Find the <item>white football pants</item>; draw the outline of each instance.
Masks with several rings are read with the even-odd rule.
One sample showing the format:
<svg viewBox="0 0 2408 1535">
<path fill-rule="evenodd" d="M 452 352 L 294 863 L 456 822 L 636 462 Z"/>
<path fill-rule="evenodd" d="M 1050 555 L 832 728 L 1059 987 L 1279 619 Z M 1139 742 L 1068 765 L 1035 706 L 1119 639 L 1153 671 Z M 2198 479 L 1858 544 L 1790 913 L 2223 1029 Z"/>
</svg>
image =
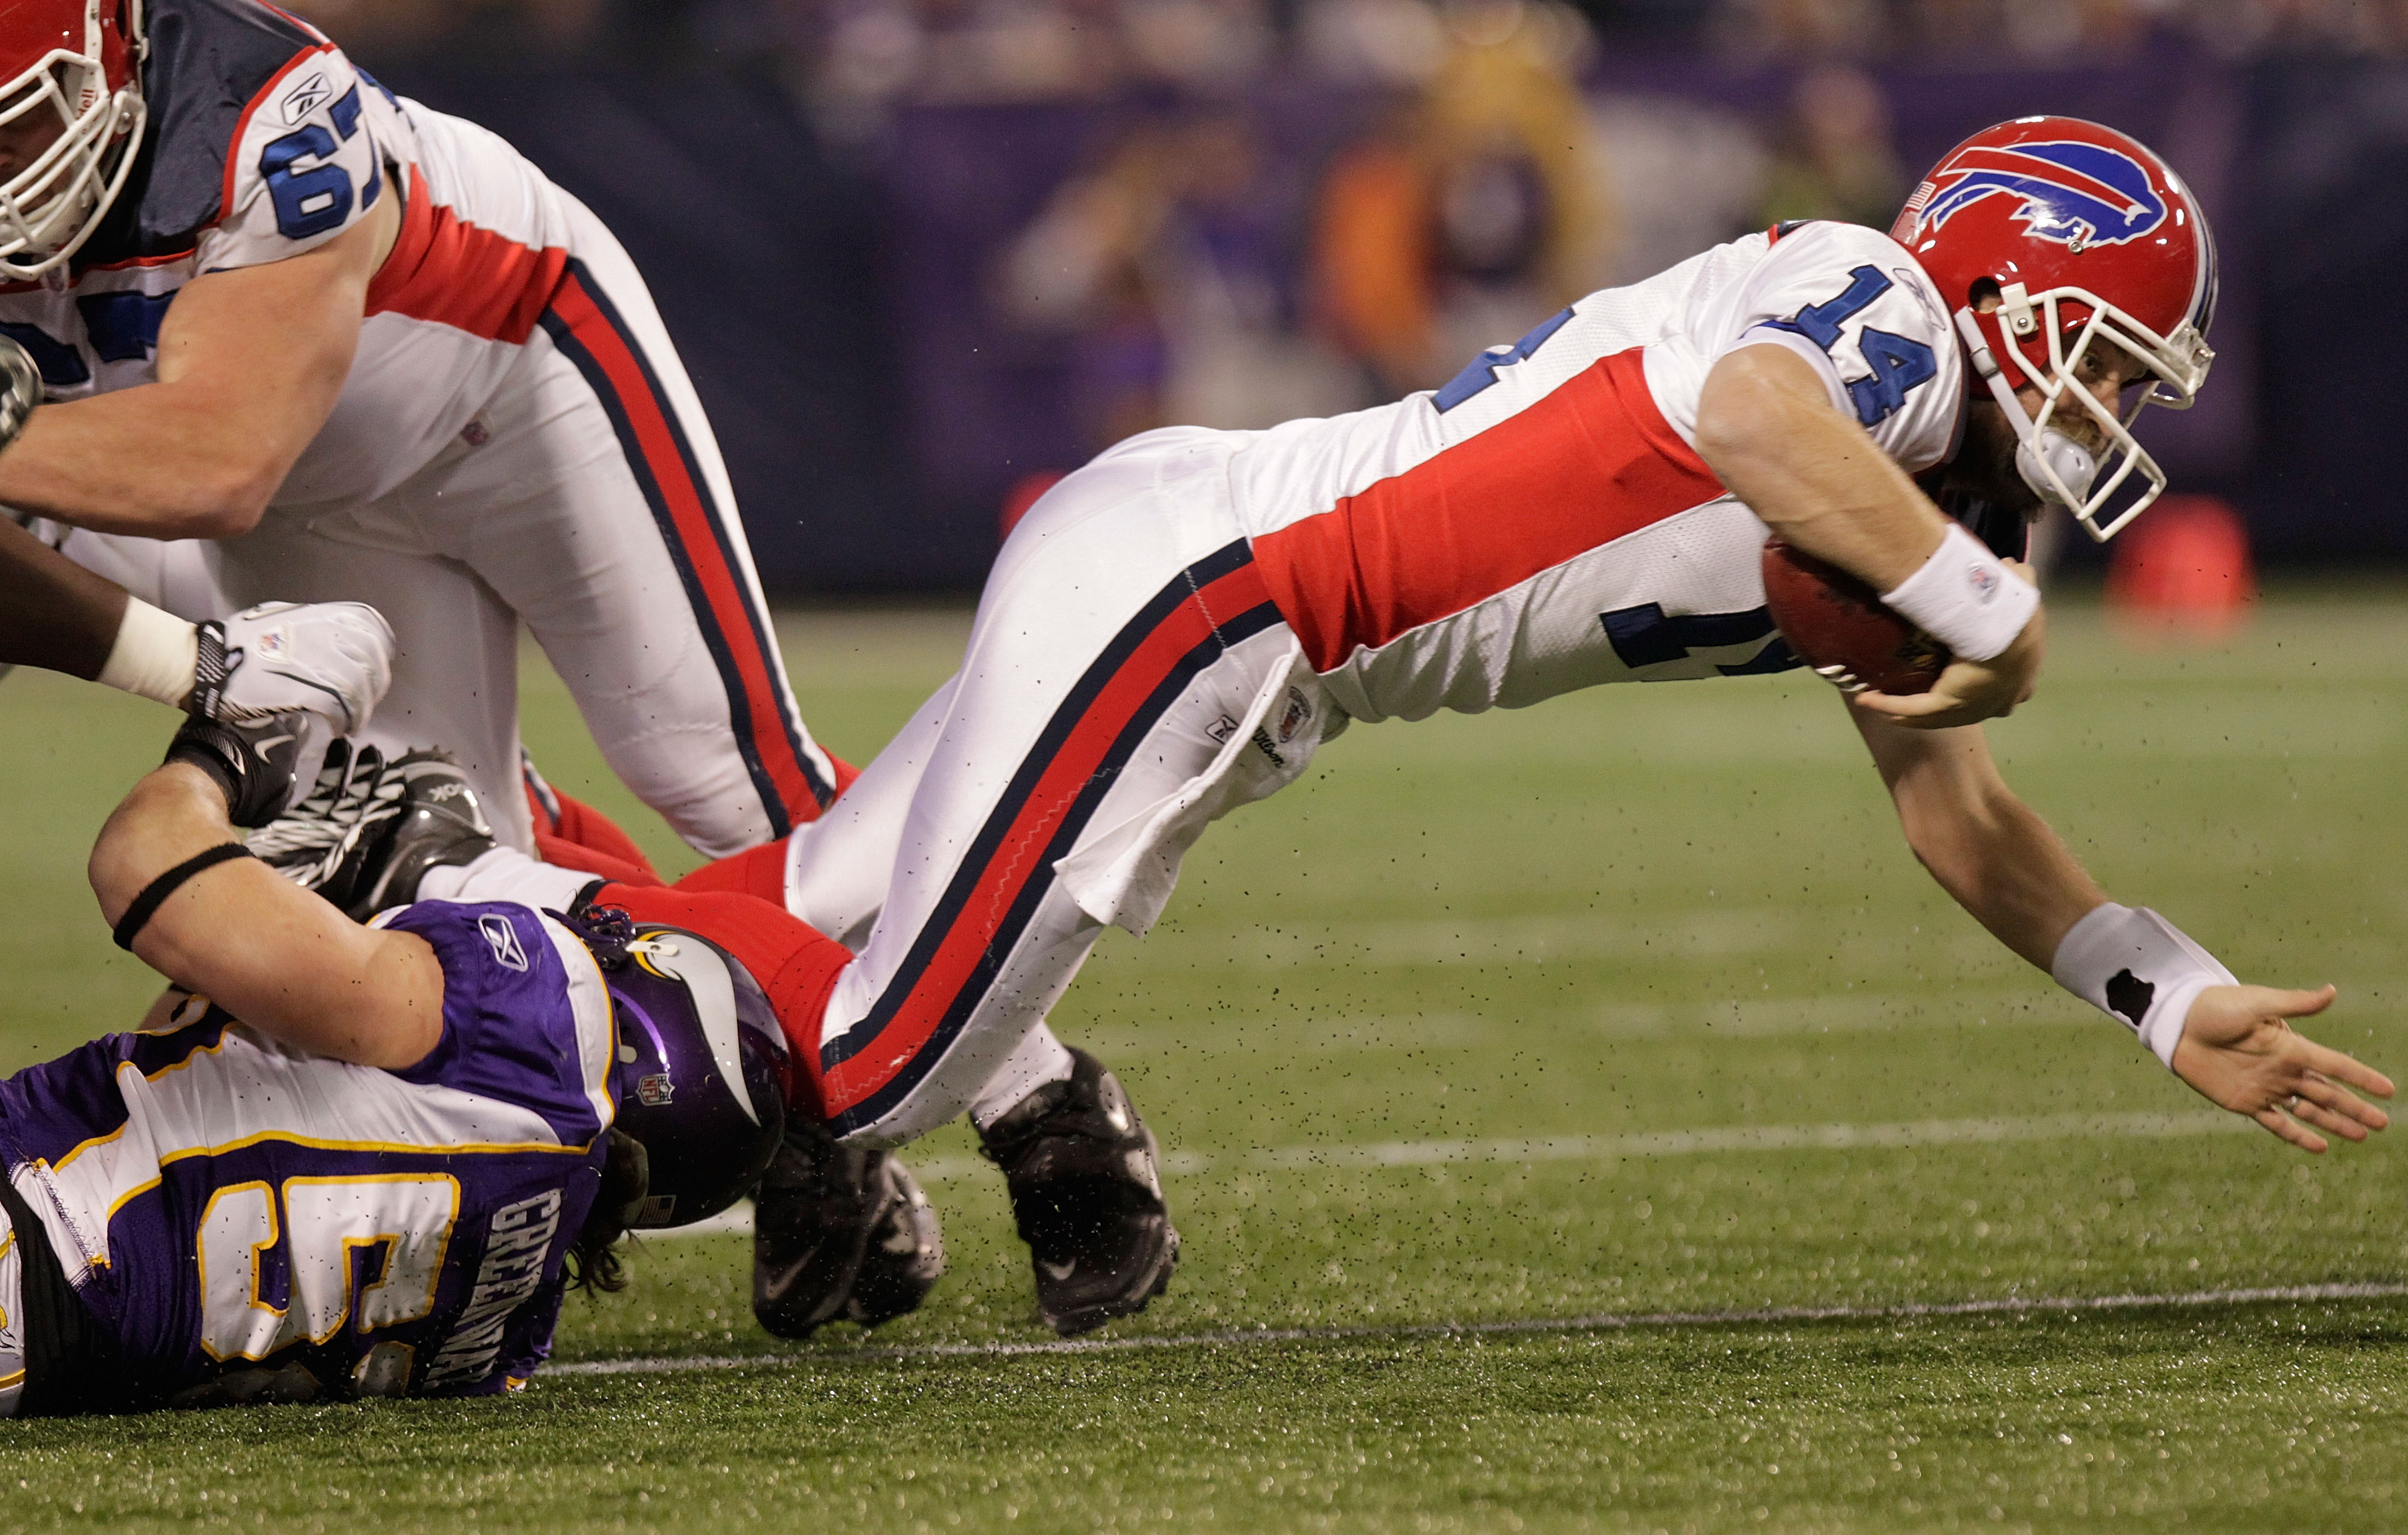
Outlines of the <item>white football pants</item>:
<svg viewBox="0 0 2408 1535">
<path fill-rule="evenodd" d="M 824 1090 L 837 1131 L 865 1144 L 897 1145 L 959 1115 L 1039 1026 L 1109 924 L 1142 934 L 1166 904 L 1184 852 L 1209 822 L 1299 777 L 1336 714 L 1260 579 L 1227 498 L 1226 437 L 1174 428 L 1130 440 L 1067 479 L 1031 509 L 988 580 L 960 673 L 931 698 L 824 818 L 789 839 L 788 905 L 798 916 L 858 950 L 833 993 L 822 1033 Z"/>
</svg>

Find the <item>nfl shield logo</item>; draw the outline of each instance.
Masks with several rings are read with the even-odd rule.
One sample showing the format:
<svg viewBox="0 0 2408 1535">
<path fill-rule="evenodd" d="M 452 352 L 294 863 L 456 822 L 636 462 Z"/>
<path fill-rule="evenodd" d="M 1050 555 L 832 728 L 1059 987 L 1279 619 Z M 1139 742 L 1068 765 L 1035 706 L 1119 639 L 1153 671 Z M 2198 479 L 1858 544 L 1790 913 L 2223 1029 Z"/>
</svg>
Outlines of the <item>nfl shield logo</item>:
<svg viewBox="0 0 2408 1535">
<path fill-rule="evenodd" d="M 1284 710 L 1277 733 L 1279 741 L 1284 743 L 1294 739 L 1299 730 L 1311 720 L 1312 713 L 1312 705 L 1297 689 L 1290 686 Z"/>
</svg>

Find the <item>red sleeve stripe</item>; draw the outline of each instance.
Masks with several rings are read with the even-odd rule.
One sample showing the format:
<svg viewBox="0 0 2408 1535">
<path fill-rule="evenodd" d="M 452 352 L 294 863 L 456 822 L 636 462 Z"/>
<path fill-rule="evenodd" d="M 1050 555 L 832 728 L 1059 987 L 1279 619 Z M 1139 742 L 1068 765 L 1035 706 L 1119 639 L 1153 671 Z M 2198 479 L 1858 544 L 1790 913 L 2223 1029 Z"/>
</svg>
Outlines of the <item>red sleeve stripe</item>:
<svg viewBox="0 0 2408 1535">
<path fill-rule="evenodd" d="M 606 409 L 649 504 L 725 688 L 736 743 L 767 811 L 773 837 L 784 837 L 796 824 L 813 820 L 835 795 L 826 769 L 808 746 L 757 593 L 735 550 L 742 533 L 730 509 L 717 505 L 672 403 L 666 399 L 642 349 L 581 262 L 568 257 L 562 280 L 538 323 L 592 387 Z"/>
<path fill-rule="evenodd" d="M 404 221 L 393 250 L 367 289 L 366 312 L 370 315 L 391 312 L 450 326 L 480 337 L 518 345 L 525 343 L 561 285 L 569 256 L 557 247 L 537 249 L 463 220 L 448 206 L 435 202 L 417 165 L 410 166 Z"/>
<path fill-rule="evenodd" d="M 1584 552 L 1725 494 L 1719 481 L 1663 417 L 1647 388 L 1640 348 L 1604 357 L 1534 404 L 1334 507 L 1253 540 L 1264 581 L 1319 671 L 1334 670 L 1360 650 L 1383 647 L 1413 629 L 1450 617 Z"/>
<path fill-rule="evenodd" d="M 858 1023 L 821 1050 L 830 1126 L 840 1136 L 875 1123 L 907 1097 L 942 1058 L 993 985 L 1055 880 L 1054 864 L 1071 851 L 1126 761 L 1197 674 L 1237 643 L 1281 622 L 1244 544 L 1238 541 L 1183 571 L 1143 607 L 1088 667 L 1052 717 L 996 802 L 891 983 Z"/>
<path fill-rule="evenodd" d="M 274 74 L 247 103 L 238 117 L 225 151 L 225 163 L 221 202 L 214 222 L 222 222 L 234 209 L 236 176 L 242 167 L 241 151 L 250 122 L 258 109 L 295 70 L 311 60 L 337 50 L 333 42 L 322 42 L 298 52 Z"/>
</svg>

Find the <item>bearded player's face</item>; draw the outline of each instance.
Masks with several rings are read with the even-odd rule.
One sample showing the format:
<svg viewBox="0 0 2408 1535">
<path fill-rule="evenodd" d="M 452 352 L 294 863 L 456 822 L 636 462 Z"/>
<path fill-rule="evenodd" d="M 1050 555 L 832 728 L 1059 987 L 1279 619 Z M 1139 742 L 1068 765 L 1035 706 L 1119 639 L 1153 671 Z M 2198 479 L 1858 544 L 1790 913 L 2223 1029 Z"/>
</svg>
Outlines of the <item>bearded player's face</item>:
<svg viewBox="0 0 2408 1535">
<path fill-rule="evenodd" d="M 1969 400 L 1965 440 L 1946 472 L 1949 488 L 2035 518 L 2042 504 L 2014 466 L 2018 438 L 2002 408 L 1985 395 Z M 2125 392 L 2150 380 L 2146 368 L 2134 355 L 2101 338 L 2095 339 L 2074 368 L 2077 382 L 2107 411 L 2121 416 Z M 2070 399 L 2050 419 L 2048 425 L 2100 457 L 2106 452 L 2106 434 L 2097 419 Z M 2027 385 L 2015 392 L 2028 416 L 2037 416 L 2046 399 L 2037 387 Z"/>
</svg>

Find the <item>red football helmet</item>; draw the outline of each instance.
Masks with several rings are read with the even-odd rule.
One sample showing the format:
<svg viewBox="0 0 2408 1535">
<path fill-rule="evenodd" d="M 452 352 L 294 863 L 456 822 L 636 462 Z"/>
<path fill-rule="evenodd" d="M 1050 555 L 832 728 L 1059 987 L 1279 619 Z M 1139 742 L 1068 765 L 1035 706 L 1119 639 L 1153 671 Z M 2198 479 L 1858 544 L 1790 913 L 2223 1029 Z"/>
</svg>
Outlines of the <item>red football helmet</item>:
<svg viewBox="0 0 2408 1535">
<path fill-rule="evenodd" d="M 126 180 L 146 120 L 139 70 L 145 46 L 140 0 L 13 0 L 0 15 L 0 134 L 38 140 L 32 129 L 57 119 L 57 136 L 0 185 L 0 278 L 34 279 L 65 262 L 92 233 Z"/>
<path fill-rule="evenodd" d="M 2206 220 L 2181 179 L 2153 151 L 2116 130 L 2072 118 L 2030 117 L 2000 124 L 1970 137 L 1943 157 L 1917 187 L 1892 230 L 1952 304 L 1970 360 L 2016 428 L 2021 476 L 2043 499 L 2066 506 L 2094 538 L 2104 542 L 2163 491 L 2166 478 L 2128 428 L 2148 403 L 2186 409 L 2203 382 L 2214 355 L 2204 341 L 2217 294 L 2214 247 Z M 2077 380 L 2073 366 L 2100 340 L 2137 357 L 2150 378 L 2120 417 Z M 2082 410 L 2104 430 L 2113 470 L 2050 424 L 2059 410 Z M 2109 500 L 2136 470 L 2148 487 L 2103 526 L 2097 520 Z M 2014 391 L 2028 383 L 2045 396 L 2037 414 L 2028 414 Z"/>
</svg>

